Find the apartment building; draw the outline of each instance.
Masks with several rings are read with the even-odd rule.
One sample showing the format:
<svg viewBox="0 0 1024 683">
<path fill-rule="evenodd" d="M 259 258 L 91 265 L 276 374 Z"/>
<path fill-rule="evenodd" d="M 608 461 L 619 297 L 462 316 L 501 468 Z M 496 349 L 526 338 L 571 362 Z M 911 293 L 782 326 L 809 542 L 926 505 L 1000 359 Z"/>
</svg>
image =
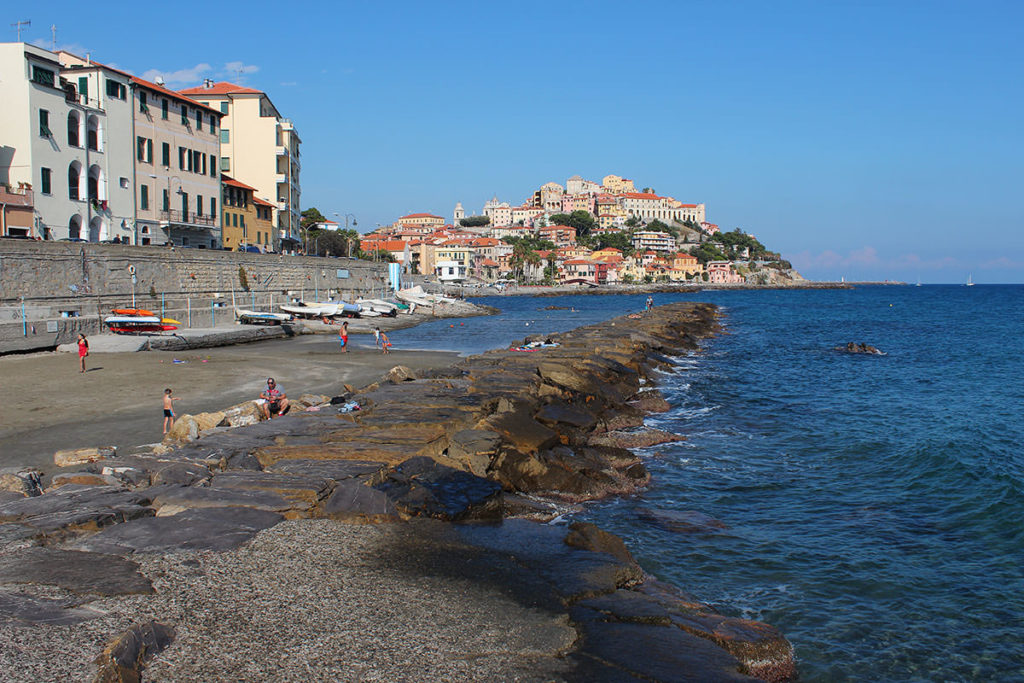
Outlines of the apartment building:
<svg viewBox="0 0 1024 683">
<path fill-rule="evenodd" d="M 274 203 L 275 248 L 292 249 L 299 245 L 301 215 L 300 150 L 301 140 L 292 122 L 282 116 L 265 92 L 226 82 L 207 81 L 202 86 L 181 90 L 181 94 L 212 108 L 223 115 L 219 138 L 220 170 L 237 180 L 255 188 L 257 197 L 270 198 Z"/>
<path fill-rule="evenodd" d="M 219 139 L 221 112 L 154 82 L 132 76 L 130 81 L 135 145 L 135 175 L 137 190 L 137 227 L 140 244 L 162 244 L 166 242 L 186 247 L 217 248 L 221 246 L 221 215 L 219 209 L 221 190 L 219 159 L 220 147 Z"/>
<path fill-rule="evenodd" d="M 673 251 L 675 248 L 675 240 L 670 234 L 656 231 L 636 231 L 633 235 L 631 242 L 634 249 L 639 252 L 647 250 L 658 251 Z"/>
<path fill-rule="evenodd" d="M 633 180 L 620 177 L 614 174 L 605 176 L 602 180 L 602 187 L 612 194 L 619 194 L 629 192 L 636 192 Z"/>
<path fill-rule="evenodd" d="M 496 196 L 484 204 L 483 210 L 483 214 L 490 218 L 490 226 L 493 228 L 507 227 L 512 225 L 512 210 L 510 205 L 506 202 L 500 202 Z"/>
<path fill-rule="evenodd" d="M 222 186 L 221 213 L 222 239 L 223 247 L 235 250 L 239 250 L 249 246 L 255 246 L 264 251 L 273 249 L 273 235 L 272 204 L 255 196 L 255 188 L 222 174 L 221 179 Z"/>
<path fill-rule="evenodd" d="M 32 215 L 31 226 L 5 225 L 5 230 L 43 239 L 77 239 L 99 241 L 122 236 L 114 225 L 131 214 L 131 194 L 119 193 L 115 203 L 111 204 L 108 162 L 106 158 L 108 130 L 105 111 L 79 95 L 77 85 L 61 75 L 62 67 L 57 54 L 21 42 L 0 44 L 0 183 L 32 194 Z"/>
</svg>

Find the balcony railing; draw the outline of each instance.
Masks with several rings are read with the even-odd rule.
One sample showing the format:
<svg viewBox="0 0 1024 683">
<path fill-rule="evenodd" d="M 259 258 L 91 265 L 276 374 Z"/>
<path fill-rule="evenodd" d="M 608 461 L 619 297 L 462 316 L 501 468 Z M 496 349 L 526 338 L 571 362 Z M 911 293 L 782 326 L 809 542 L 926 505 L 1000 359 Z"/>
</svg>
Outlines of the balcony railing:
<svg viewBox="0 0 1024 683">
<path fill-rule="evenodd" d="M 208 215 L 203 215 L 192 212 L 187 213 L 177 210 L 170 210 L 168 211 L 160 211 L 159 215 L 161 220 L 171 223 L 190 225 L 201 227 L 212 227 L 216 225 L 216 217 Z"/>
</svg>

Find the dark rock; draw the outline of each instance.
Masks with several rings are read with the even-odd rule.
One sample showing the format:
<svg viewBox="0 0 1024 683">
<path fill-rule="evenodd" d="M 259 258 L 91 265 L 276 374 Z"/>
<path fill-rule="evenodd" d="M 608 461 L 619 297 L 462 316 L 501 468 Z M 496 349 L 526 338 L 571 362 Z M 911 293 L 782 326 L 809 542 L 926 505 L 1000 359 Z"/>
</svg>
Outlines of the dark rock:
<svg viewBox="0 0 1024 683">
<path fill-rule="evenodd" d="M 845 346 L 835 347 L 835 350 L 853 354 L 880 355 L 884 355 L 886 354 L 874 346 L 864 343 L 860 343 L 848 342 Z"/>
<path fill-rule="evenodd" d="M 31 546 L 0 556 L 0 583 L 10 583 L 54 585 L 76 593 L 92 593 L 101 595 L 148 594 L 153 592 L 151 582 L 141 574 L 136 563 L 111 555 Z"/>
<path fill-rule="evenodd" d="M 153 471 L 151 479 L 153 485 L 172 485 L 191 486 L 210 480 L 211 474 L 207 467 L 195 463 L 179 462 L 161 466 Z"/>
<path fill-rule="evenodd" d="M 273 492 L 292 502 L 302 504 L 302 509 L 307 509 L 325 498 L 333 488 L 333 482 L 325 477 L 269 472 L 236 471 L 216 474 L 210 488 L 217 489 L 264 491 Z"/>
<path fill-rule="evenodd" d="M 596 417 L 588 411 L 574 406 L 562 403 L 553 403 L 542 407 L 535 417 L 538 421 L 548 424 L 566 424 L 579 429 L 592 429 L 597 422 Z"/>
<path fill-rule="evenodd" d="M 23 493 L 6 490 L 0 490 L 0 506 L 5 503 L 23 499 L 27 496 Z"/>
<path fill-rule="evenodd" d="M 87 607 L 75 607 L 68 601 L 39 598 L 20 593 L 15 593 L 0 591 L 0 625 L 24 626 L 35 625 L 60 626 L 73 624 L 102 617 L 103 613 Z"/>
<path fill-rule="evenodd" d="M 532 415 L 532 410 L 527 406 L 518 406 L 514 409 L 488 417 L 487 423 L 492 430 L 502 435 L 511 446 L 524 453 L 534 453 L 558 443 L 558 434 L 554 431 L 536 421 Z"/>
<path fill-rule="evenodd" d="M 582 644 L 576 656 L 590 655 L 644 680 L 663 681 L 751 681 L 757 680 L 740 673 L 741 664 L 735 657 L 708 641 L 676 628 L 665 626 L 605 621 L 599 612 L 575 606 L 570 613 L 572 620 L 579 625 L 582 635 Z"/>
<path fill-rule="evenodd" d="M 570 546 L 594 552 L 606 553 L 624 562 L 635 564 L 635 561 L 622 539 L 615 535 L 601 529 L 592 523 L 576 522 L 569 525 L 569 532 L 565 538 L 565 543 Z"/>
<path fill-rule="evenodd" d="M 639 393 L 634 399 L 629 401 L 629 404 L 643 411 L 650 413 L 661 413 L 668 412 L 671 408 L 671 406 L 659 390 L 650 390 Z"/>
<path fill-rule="evenodd" d="M 26 525 L 12 523 L 0 524 L 0 549 L 11 543 L 33 537 L 39 531 Z"/>
<path fill-rule="evenodd" d="M 49 490 L 55 489 L 68 484 L 76 484 L 84 486 L 103 486 L 118 487 L 125 483 L 115 477 L 91 472 L 70 472 L 68 473 L 59 473 L 54 475 L 51 481 L 51 485 Z"/>
<path fill-rule="evenodd" d="M 613 431 L 592 436 L 589 441 L 590 445 L 597 445 L 612 446 L 624 448 L 644 448 L 664 443 L 682 441 L 685 437 L 658 429 L 646 428 L 633 431 Z"/>
<path fill-rule="evenodd" d="M 396 507 L 386 492 L 370 486 L 360 480 L 350 478 L 339 481 L 333 493 L 319 508 L 322 516 L 351 523 L 374 523 L 399 521 L 401 518 Z"/>
<path fill-rule="evenodd" d="M 482 477 L 486 475 L 502 441 L 501 435 L 494 431 L 474 429 L 468 429 L 455 432 L 449 441 L 446 455 L 457 462 L 464 463 L 471 473 Z"/>
<path fill-rule="evenodd" d="M 172 643 L 175 635 L 173 628 L 153 621 L 135 625 L 109 643 L 95 660 L 98 670 L 92 683 L 140 683 L 142 679 L 142 672 L 147 662 Z"/>
<path fill-rule="evenodd" d="M 417 379 L 416 373 L 406 366 L 399 365 L 390 369 L 385 376 L 385 380 L 394 384 L 396 384 Z"/>
<path fill-rule="evenodd" d="M 640 509 L 637 515 L 643 520 L 654 524 L 668 531 L 680 533 L 719 533 L 728 528 L 725 523 L 698 511 L 692 510 L 684 510 Z"/>
<path fill-rule="evenodd" d="M 90 531 L 141 517 L 152 515 L 154 511 L 148 506 L 154 491 L 128 491 L 113 487 L 86 487 L 70 484 L 50 491 L 43 495 L 19 500 L 0 505 L 0 521 L 16 521 L 43 534 L 53 534 L 59 532 Z"/>
<path fill-rule="evenodd" d="M 698 637 L 706 638 L 734 656 L 742 663 L 741 672 L 769 681 L 786 681 L 795 678 L 796 672 L 793 648 L 778 629 L 763 623 L 709 613 L 687 614 L 672 614 L 672 622 L 681 629 Z"/>
<path fill-rule="evenodd" d="M 580 602 L 580 606 L 599 611 L 618 621 L 626 621 L 667 626 L 672 623 L 668 610 L 656 600 L 637 591 L 620 589 L 612 593 L 591 598 Z"/>
<path fill-rule="evenodd" d="M 284 519 L 282 515 L 270 511 L 239 507 L 190 509 L 173 516 L 148 518 L 108 528 L 76 543 L 77 548 L 101 553 L 126 554 L 134 552 L 159 553 L 198 550 L 209 550 L 220 551 L 236 548 L 249 540 L 262 529 L 271 527 Z"/>
<path fill-rule="evenodd" d="M 400 514 L 406 517 L 422 516 L 445 520 L 458 521 L 473 519 L 499 519 L 501 514 L 501 487 L 494 482 L 438 463 L 430 458 L 422 456 L 407 460 L 386 473 L 383 480 L 374 487 L 386 493 Z"/>
<path fill-rule="evenodd" d="M 266 470 L 270 472 L 278 472 L 316 477 L 320 477 L 334 482 L 338 482 L 356 477 L 361 477 L 375 474 L 381 471 L 383 467 L 381 463 L 365 461 L 309 460 L 291 459 L 293 460 L 280 460 L 271 464 Z"/>
</svg>

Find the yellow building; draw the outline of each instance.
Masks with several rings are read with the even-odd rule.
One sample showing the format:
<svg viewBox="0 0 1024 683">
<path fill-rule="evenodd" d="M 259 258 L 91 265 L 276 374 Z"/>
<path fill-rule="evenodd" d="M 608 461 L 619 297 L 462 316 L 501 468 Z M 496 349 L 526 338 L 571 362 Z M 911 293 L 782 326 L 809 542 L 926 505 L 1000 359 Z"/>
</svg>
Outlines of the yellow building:
<svg viewBox="0 0 1024 683">
<path fill-rule="evenodd" d="M 602 186 L 610 192 L 614 194 L 636 191 L 632 180 L 620 177 L 616 175 L 607 175 L 602 180 Z"/>
<path fill-rule="evenodd" d="M 223 247 L 238 251 L 248 246 L 255 246 L 264 251 L 273 250 L 273 204 L 255 197 L 255 188 L 222 174 L 222 221 Z"/>
</svg>

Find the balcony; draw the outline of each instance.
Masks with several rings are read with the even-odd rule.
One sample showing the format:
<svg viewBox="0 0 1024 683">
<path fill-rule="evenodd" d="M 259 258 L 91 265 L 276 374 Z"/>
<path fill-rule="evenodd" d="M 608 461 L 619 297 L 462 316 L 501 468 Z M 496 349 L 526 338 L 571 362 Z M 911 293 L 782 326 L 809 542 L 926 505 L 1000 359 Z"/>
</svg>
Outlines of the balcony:
<svg viewBox="0 0 1024 683">
<path fill-rule="evenodd" d="M 177 210 L 170 210 L 168 211 L 160 211 L 159 216 L 162 223 L 167 224 L 174 224 L 183 227 L 193 227 L 199 229 L 205 229 L 217 226 L 217 220 L 215 216 L 207 215 L 201 215 L 193 212 L 187 213 Z"/>
</svg>

